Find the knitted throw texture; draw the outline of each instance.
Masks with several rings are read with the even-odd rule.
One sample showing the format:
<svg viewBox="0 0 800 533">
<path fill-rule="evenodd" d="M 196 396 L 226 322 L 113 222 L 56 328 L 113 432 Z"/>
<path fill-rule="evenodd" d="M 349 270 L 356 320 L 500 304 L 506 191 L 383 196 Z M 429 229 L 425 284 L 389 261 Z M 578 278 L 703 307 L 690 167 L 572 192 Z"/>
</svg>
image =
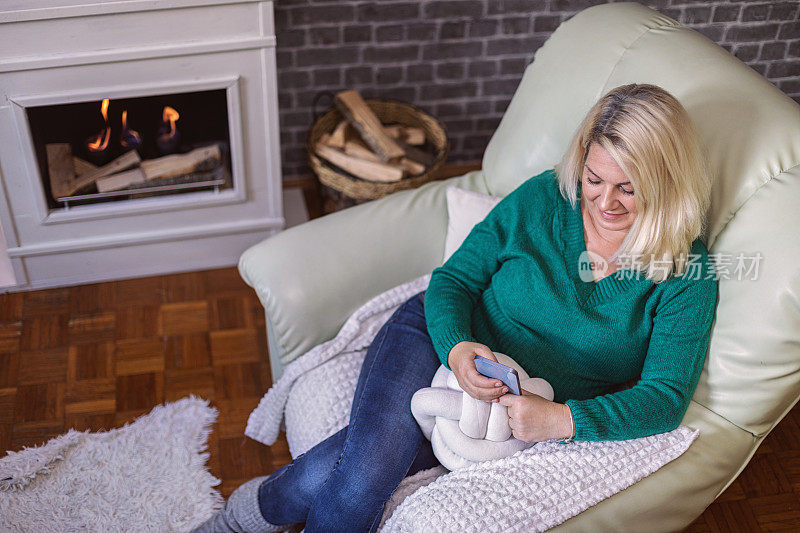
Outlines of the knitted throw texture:
<svg viewBox="0 0 800 533">
<path fill-rule="evenodd" d="M 493 530 L 528 532 L 547 530 L 641 480 L 684 453 L 701 432 L 682 425 L 672 431 L 643 438 L 622 441 L 580 442 L 561 444 L 557 441 L 545 441 L 504 459 L 479 463 L 449 474 L 443 467 L 422 471 L 403 480 L 387 504 L 381 522 L 381 532 L 451 531 L 466 532 Z M 269 446 L 276 441 L 285 414 L 286 434 L 292 456 L 297 456 L 347 425 L 361 362 L 377 331 L 403 302 L 429 285 L 430 273 L 381 293 L 355 311 L 334 338 L 313 348 L 287 366 L 283 375 L 265 395 L 248 420 L 246 435 Z"/>
</svg>

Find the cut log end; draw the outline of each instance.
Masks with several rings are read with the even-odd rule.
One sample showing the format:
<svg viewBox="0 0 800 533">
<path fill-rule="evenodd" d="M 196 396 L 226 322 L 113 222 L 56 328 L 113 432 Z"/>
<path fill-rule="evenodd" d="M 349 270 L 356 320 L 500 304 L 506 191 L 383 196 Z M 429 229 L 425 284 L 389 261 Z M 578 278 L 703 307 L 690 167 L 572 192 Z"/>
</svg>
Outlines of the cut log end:
<svg viewBox="0 0 800 533">
<path fill-rule="evenodd" d="M 384 130 L 383 126 L 378 118 L 361 97 L 357 91 L 351 90 L 338 93 L 334 99 L 335 104 L 351 125 L 358 131 L 362 138 L 385 163 L 395 158 L 400 158 L 406 155 L 405 150 L 398 145 Z"/>
</svg>

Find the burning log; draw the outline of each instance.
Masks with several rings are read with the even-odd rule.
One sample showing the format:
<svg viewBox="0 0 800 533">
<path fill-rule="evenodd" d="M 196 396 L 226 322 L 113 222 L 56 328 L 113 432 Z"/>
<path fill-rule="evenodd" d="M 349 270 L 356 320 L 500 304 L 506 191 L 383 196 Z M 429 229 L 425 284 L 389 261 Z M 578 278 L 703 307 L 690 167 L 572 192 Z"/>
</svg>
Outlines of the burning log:
<svg viewBox="0 0 800 533">
<path fill-rule="evenodd" d="M 72 156 L 73 164 L 76 176 L 81 176 L 97 169 L 97 165 L 95 165 L 87 161 L 76 156 Z"/>
<path fill-rule="evenodd" d="M 223 179 L 224 180 L 230 180 L 230 175 L 225 166 L 224 164 L 210 171 L 204 171 L 168 178 L 158 178 L 154 180 L 131 184 L 127 189 L 132 191 L 139 189 L 157 186 L 167 186 L 191 183 L 211 181 Z"/>
<path fill-rule="evenodd" d="M 141 159 L 136 151 L 129 151 L 113 160 L 109 163 L 92 171 L 87 174 L 79 176 L 78 181 L 82 184 L 77 188 L 81 188 L 96 181 L 97 179 L 121 172 L 139 164 Z"/>
<path fill-rule="evenodd" d="M 140 162 L 138 154 L 134 151 L 128 152 L 101 167 L 96 167 L 87 173 L 75 176 L 75 166 L 69 143 L 50 143 L 46 147 L 48 162 L 48 170 L 50 175 L 51 191 L 55 199 L 73 195 L 81 189 L 94 183 L 100 178 L 126 170 Z M 91 163 L 84 163 L 80 166 L 84 168 Z"/>
<path fill-rule="evenodd" d="M 111 175 L 97 180 L 96 183 L 97 188 L 100 193 L 124 189 L 133 184 L 142 183 L 146 180 L 143 171 L 139 168 L 134 169 Z"/>
<path fill-rule="evenodd" d="M 128 151 L 101 168 L 71 155 L 71 146 L 67 143 L 51 143 L 46 146 L 52 194 L 56 199 L 74 195 L 80 190 L 93 184 L 97 187 L 98 192 L 116 191 L 148 182 L 200 174 L 215 171 L 222 166 L 222 152 L 219 144 L 201 147 L 185 154 L 176 154 L 143 161 L 135 150 Z M 77 168 L 82 172 L 76 177 Z"/>
<path fill-rule="evenodd" d="M 222 164 L 220 147 L 217 143 L 209 146 L 198 148 L 185 154 L 175 154 L 143 161 L 140 166 L 147 182 L 159 178 L 166 178 L 179 176 L 192 173 L 212 170 Z"/>
<path fill-rule="evenodd" d="M 122 109 L 122 131 L 119 137 L 119 145 L 111 142 L 112 132 L 109 112 L 110 100 L 106 98 L 101 101 L 100 108 L 104 126 L 98 133 L 76 144 L 54 143 L 46 145 L 47 161 L 51 192 L 54 199 L 66 202 L 67 197 L 78 199 L 82 194 L 102 193 L 127 189 L 162 187 L 198 182 L 217 181 L 224 175 L 229 148 L 225 141 L 186 144 L 181 141 L 181 132 L 176 124 L 180 117 L 179 113 L 171 106 L 163 106 L 161 121 L 155 134 L 155 147 L 164 157 L 142 161 L 142 155 L 149 156 L 151 142 L 143 143 L 142 135 L 128 121 L 128 109 Z M 73 156 L 73 150 L 80 151 L 81 157 Z M 126 153 L 115 158 L 120 152 L 120 146 Z M 197 186 L 204 187 L 210 185 L 205 183 Z M 193 149 L 188 153 L 181 153 L 188 149 Z"/>
<path fill-rule="evenodd" d="M 52 195 L 57 198 L 70 195 L 75 187 L 76 179 L 74 166 L 72 156 L 71 145 L 68 143 L 52 143 L 46 145 L 49 178 Z"/>
</svg>

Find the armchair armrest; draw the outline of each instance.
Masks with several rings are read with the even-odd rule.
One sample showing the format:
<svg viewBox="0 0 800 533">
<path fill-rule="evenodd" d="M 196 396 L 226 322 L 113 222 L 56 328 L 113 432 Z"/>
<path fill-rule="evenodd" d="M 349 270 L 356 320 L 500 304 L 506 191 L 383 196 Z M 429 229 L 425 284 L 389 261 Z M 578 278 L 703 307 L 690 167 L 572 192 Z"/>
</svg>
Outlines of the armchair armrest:
<svg viewBox="0 0 800 533">
<path fill-rule="evenodd" d="M 398 192 L 381 199 L 331 214 L 283 231 L 246 250 L 239 259 L 238 268 L 243 280 L 254 289 L 265 308 L 274 380 L 279 376 L 281 368 L 313 347 L 333 337 L 352 313 L 367 300 L 395 286 L 425 274 L 441 264 L 447 223 L 445 188 L 452 184 L 478 191 L 486 191 L 482 172 L 476 171 L 459 177 L 429 183 L 417 189 Z"/>
</svg>

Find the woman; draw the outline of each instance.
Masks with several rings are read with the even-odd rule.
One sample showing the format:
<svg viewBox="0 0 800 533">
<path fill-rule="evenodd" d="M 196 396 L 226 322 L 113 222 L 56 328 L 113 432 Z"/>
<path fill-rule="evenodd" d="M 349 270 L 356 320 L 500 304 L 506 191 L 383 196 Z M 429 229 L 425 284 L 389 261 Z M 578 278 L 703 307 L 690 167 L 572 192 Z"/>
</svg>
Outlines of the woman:
<svg viewBox="0 0 800 533">
<path fill-rule="evenodd" d="M 630 84 L 610 91 L 589 111 L 558 167 L 527 180 L 498 204 L 443 266 L 434 270 L 428 289 L 402 304 L 373 339 L 360 372 L 348 426 L 271 475 L 248 482 L 234 492 L 224 509 L 203 526 L 201 531 L 281 531 L 290 524 L 305 522 L 307 531 L 376 531 L 386 502 L 402 478 L 437 463 L 411 414 L 409 404 L 414 391 L 428 386 L 440 362 L 451 368 L 463 389 L 474 398 L 506 404 L 514 437 L 531 443 L 556 438 L 587 440 L 629 439 L 669 431 L 680 423 L 695 389 L 703 364 L 716 302 L 717 284 L 705 247 L 700 239 L 711 188 L 696 135 L 686 111 L 672 95 L 654 85 Z M 509 355 L 531 375 L 545 378 L 556 391 L 553 402 L 535 395 L 513 396 L 501 382 L 478 375 L 473 361 L 475 354 L 494 359 L 492 350 Z"/>
</svg>

